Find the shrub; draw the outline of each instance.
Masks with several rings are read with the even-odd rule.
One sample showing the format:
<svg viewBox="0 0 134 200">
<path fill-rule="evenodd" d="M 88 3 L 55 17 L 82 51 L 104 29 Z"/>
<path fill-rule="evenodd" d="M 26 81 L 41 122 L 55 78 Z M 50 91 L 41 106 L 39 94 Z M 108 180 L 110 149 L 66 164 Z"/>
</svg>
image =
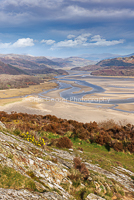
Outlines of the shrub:
<svg viewBox="0 0 134 200">
<path fill-rule="evenodd" d="M 84 140 L 88 139 L 90 133 L 85 129 L 82 127 L 77 129 L 76 130 L 75 128 L 73 132 L 74 136 Z"/>
<path fill-rule="evenodd" d="M 113 145 L 114 150 L 119 151 L 123 151 L 123 144 L 120 142 L 115 142 L 114 147 Z"/>
<path fill-rule="evenodd" d="M 127 145 L 127 149 L 132 153 L 134 153 L 134 141 L 133 141 Z"/>
<path fill-rule="evenodd" d="M 79 170 L 81 174 L 82 174 L 84 179 L 85 179 L 86 181 L 89 176 L 89 171 L 84 163 L 81 162 L 80 158 L 76 157 L 77 158 L 74 158 L 73 162 L 74 160 L 74 168 Z"/>
<path fill-rule="evenodd" d="M 56 146 L 60 148 L 72 148 L 73 144 L 71 140 L 67 137 L 61 137 L 63 138 L 59 138 L 57 143 Z"/>
</svg>

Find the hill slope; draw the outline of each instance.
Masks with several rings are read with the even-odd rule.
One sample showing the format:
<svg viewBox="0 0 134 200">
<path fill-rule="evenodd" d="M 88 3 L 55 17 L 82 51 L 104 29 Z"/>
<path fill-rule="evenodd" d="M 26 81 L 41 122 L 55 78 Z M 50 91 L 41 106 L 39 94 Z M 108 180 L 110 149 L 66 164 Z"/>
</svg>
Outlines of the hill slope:
<svg viewBox="0 0 134 200">
<path fill-rule="evenodd" d="M 92 199 L 105 200 L 119 199 L 130 200 L 134 199 L 134 167 L 132 163 L 134 162 L 134 154 L 116 152 L 106 146 L 101 146 L 94 143 L 90 143 L 90 140 L 86 140 L 81 136 L 88 137 L 86 130 L 92 132 L 91 136 L 96 133 L 94 131 L 98 126 L 99 130 L 98 141 L 102 141 L 101 135 L 105 136 L 103 130 L 109 129 L 113 130 L 122 128 L 111 122 L 99 125 L 94 122 L 85 124 L 70 120 L 59 119 L 54 116 L 49 115 L 45 116 L 37 115 L 31 115 L 19 113 L 8 114 L 0 111 L 0 119 L 3 123 L 0 122 L 0 184 L 0 196 L 3 195 L 3 199 L 15 198 L 18 199 L 24 198 L 25 199 L 46 199 L 50 200 L 54 199 L 61 200 L 67 199 L 86 200 Z M 128 134 L 134 126 L 130 125 L 124 126 L 124 129 Z M 108 142 L 108 136 L 102 138 Z M 116 148 L 120 150 L 120 145 L 116 145 Z M 76 137 L 72 137 L 74 133 Z"/>
<path fill-rule="evenodd" d="M 94 65 L 89 65 L 84 67 L 78 68 L 79 67 L 71 69 L 73 70 L 84 71 L 92 71 L 91 75 L 98 75 L 115 76 L 134 76 L 134 56 L 129 56 L 131 57 L 121 57 L 110 59 L 106 59 L 101 61 Z"/>
<path fill-rule="evenodd" d="M 43 56 L 38 56 L 40 57 L 36 56 L 25 55 L 17 54 L 0 54 L 0 60 L 6 63 L 11 63 L 11 62 L 15 63 L 12 65 L 17 65 L 18 62 L 20 67 L 22 65 L 24 68 L 25 66 L 25 64 L 29 64 L 33 62 L 34 65 L 43 64 L 47 66 L 45 67 L 49 67 L 56 68 L 60 67 L 59 63 L 57 63 Z M 26 62 L 27 60 L 27 63 Z"/>
<path fill-rule="evenodd" d="M 134 56 L 129 56 L 131 57 L 122 57 L 124 58 L 120 57 L 112 59 L 109 59 L 103 60 L 97 63 L 97 65 L 104 67 L 107 66 L 118 66 L 127 67 L 134 66 Z"/>
<path fill-rule="evenodd" d="M 76 67 L 82 67 L 90 64 L 93 65 L 91 64 L 96 64 L 96 61 L 88 60 L 83 58 L 77 57 L 70 57 L 68 58 L 52 58 L 53 61 L 57 62 L 63 67 L 71 67 L 69 68 Z"/>
<path fill-rule="evenodd" d="M 6 74 L 15 75 L 24 74 L 28 74 L 26 72 L 16 67 L 11 66 L 13 65 L 6 64 L 0 61 L 0 74 Z"/>
<path fill-rule="evenodd" d="M 122 57 L 111 59 L 103 60 L 98 63 L 96 64 L 101 67 L 96 71 L 92 72 L 92 75 L 99 75 L 116 76 L 134 76 L 134 56 L 129 56 L 131 57 L 127 57 L 121 58 Z"/>
<path fill-rule="evenodd" d="M 4 67 L 4 62 L 6 67 L 2 69 L 2 67 L 0 73 L 0 74 L 5 72 L 5 73 L 11 74 L 11 69 L 9 73 L 8 73 L 9 69 L 9 65 L 12 65 L 12 74 L 15 75 L 19 74 L 23 72 L 23 74 L 47 74 L 52 73 L 58 75 L 67 75 L 68 73 L 66 71 L 62 70 L 55 69 L 51 68 L 51 66 L 46 65 L 43 63 L 38 63 L 36 59 L 32 58 L 29 56 L 23 56 L 23 54 L 21 59 L 21 55 L 17 55 L 19 56 L 13 54 L 13 56 L 11 55 L 6 55 L 2 56 L 1 54 L 0 60 Z M 14 71 L 14 73 L 13 72 L 13 67 L 14 65 L 14 70 L 16 69 L 18 72 L 18 73 Z M 49 61 L 46 58 L 47 62 Z M 54 63 L 53 61 L 51 64 Z M 44 57 L 43 59 L 45 59 Z M 25 58 L 27 59 L 24 59 Z M 29 58 L 29 61 L 28 59 Z M 30 59 L 31 58 L 31 61 Z"/>
</svg>

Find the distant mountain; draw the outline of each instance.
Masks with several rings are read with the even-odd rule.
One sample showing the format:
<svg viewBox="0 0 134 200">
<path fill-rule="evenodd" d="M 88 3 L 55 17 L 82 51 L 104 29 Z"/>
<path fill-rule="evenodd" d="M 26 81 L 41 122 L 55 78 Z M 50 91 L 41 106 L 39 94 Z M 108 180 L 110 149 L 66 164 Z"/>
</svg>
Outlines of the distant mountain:
<svg viewBox="0 0 134 200">
<path fill-rule="evenodd" d="M 129 67 L 134 65 L 134 56 L 130 56 L 132 57 L 122 57 L 124 58 L 120 57 L 112 59 L 109 59 L 103 60 L 97 63 L 97 65 L 104 67 L 107 66 L 120 66 Z"/>
<path fill-rule="evenodd" d="M 119 57 L 122 55 L 116 54 L 104 53 L 102 54 L 85 54 L 79 55 L 79 57 L 93 61 L 100 61 L 104 59 L 109 59 Z"/>
<path fill-rule="evenodd" d="M 134 53 L 124 56 L 121 57 L 129 57 L 134 56 Z"/>
<path fill-rule="evenodd" d="M 101 61 L 96 64 L 99 68 L 98 70 L 92 72 L 92 75 L 99 75 L 116 76 L 134 76 L 134 56 L 129 56 L 131 57 L 120 57 L 112 59 L 108 59 L 104 60 Z"/>
<path fill-rule="evenodd" d="M 88 65 L 84 67 L 78 67 L 72 68 L 72 70 L 83 71 L 92 71 L 91 75 L 95 75 L 118 76 L 134 76 L 134 56 L 129 56 L 131 57 L 121 57 L 110 59 L 108 59 L 102 60 L 95 65 Z"/>
<path fill-rule="evenodd" d="M 1 61 L 7 64 L 10 64 L 18 68 L 23 69 L 30 69 L 28 68 L 32 69 L 36 69 L 40 66 L 36 63 L 28 60 L 26 60 L 22 58 L 7 56 L 0 58 Z"/>
<path fill-rule="evenodd" d="M 100 68 L 100 66 L 96 65 L 86 65 L 88 66 L 80 67 L 76 67 L 71 69 L 71 70 L 80 71 L 92 71 L 96 70 Z"/>
<path fill-rule="evenodd" d="M 60 64 L 55 62 L 51 60 L 46 58 L 47 57 L 39 56 L 40 57 L 36 56 L 27 55 L 13 54 L 0 54 L 0 59 L 1 61 L 10 63 L 13 62 L 13 65 L 17 65 L 18 61 L 19 63 L 19 67 L 20 65 L 24 67 L 28 65 L 27 64 L 29 65 L 31 61 L 32 67 L 33 65 L 32 69 L 35 66 L 36 69 L 36 63 L 37 65 L 39 64 L 43 64 L 47 67 L 54 68 L 59 68 L 60 66 Z"/>
<path fill-rule="evenodd" d="M 0 60 L 4 65 L 4 63 L 8 65 L 5 66 L 13 65 L 11 66 L 18 70 L 18 72 L 19 74 L 19 71 L 28 74 L 44 74 L 53 73 L 59 75 L 66 75 L 68 74 L 65 70 L 57 69 L 58 67 L 58 65 L 56 69 L 52 68 L 51 69 L 52 65 L 50 66 L 46 64 L 46 65 L 42 62 L 45 62 L 45 57 L 43 58 L 21 55 L 14 54 L 6 55 L 0 55 Z M 53 60 L 52 62 L 47 59 L 46 58 L 46 63 L 48 63 L 48 62 L 52 64 L 52 63 L 54 64 Z M 1 70 L 1 72 L 3 71 L 7 72 L 5 70 Z M 17 72 L 15 73 L 14 71 L 14 75 L 17 74 Z M 7 71 L 8 73 L 8 69 L 7 67 Z"/>
<path fill-rule="evenodd" d="M 77 57 L 71 57 L 67 58 L 52 58 L 52 62 L 53 61 L 60 64 L 62 67 L 71 67 L 69 68 L 76 67 L 83 67 L 83 66 L 96 64 L 96 61 L 88 60 L 83 58 Z"/>
<path fill-rule="evenodd" d="M 0 74 L 7 74 L 14 75 L 27 74 L 26 72 L 18 68 L 11 66 L 13 65 L 6 64 L 0 61 Z"/>
</svg>

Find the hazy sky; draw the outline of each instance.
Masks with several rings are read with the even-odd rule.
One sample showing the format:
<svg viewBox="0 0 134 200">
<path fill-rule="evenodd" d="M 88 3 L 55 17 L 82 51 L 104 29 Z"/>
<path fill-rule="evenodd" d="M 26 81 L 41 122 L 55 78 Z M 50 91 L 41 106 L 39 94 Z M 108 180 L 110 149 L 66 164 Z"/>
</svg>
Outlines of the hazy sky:
<svg viewBox="0 0 134 200">
<path fill-rule="evenodd" d="M 0 0 L 0 53 L 19 53 L 35 55 L 52 56 L 61 57 L 74 56 L 84 54 L 108 53 L 123 54 L 127 54 L 134 53 L 134 0 L 62 0 Z"/>
</svg>

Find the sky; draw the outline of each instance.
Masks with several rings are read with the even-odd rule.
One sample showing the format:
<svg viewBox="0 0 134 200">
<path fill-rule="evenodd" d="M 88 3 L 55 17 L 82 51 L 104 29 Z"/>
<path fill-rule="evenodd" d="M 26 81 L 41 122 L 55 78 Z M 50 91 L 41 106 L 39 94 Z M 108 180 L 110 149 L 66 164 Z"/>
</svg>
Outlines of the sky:
<svg viewBox="0 0 134 200">
<path fill-rule="evenodd" d="M 134 0 L 63 0 L 0 0 L 0 54 L 14 53 L 21 54 L 28 54 L 38 56 L 62 57 L 77 56 L 87 54 L 97 54 L 108 53 L 124 55 L 134 53 Z"/>
</svg>

